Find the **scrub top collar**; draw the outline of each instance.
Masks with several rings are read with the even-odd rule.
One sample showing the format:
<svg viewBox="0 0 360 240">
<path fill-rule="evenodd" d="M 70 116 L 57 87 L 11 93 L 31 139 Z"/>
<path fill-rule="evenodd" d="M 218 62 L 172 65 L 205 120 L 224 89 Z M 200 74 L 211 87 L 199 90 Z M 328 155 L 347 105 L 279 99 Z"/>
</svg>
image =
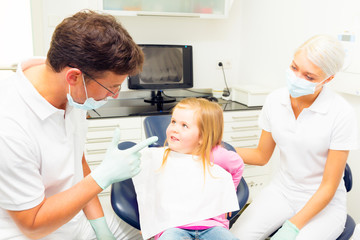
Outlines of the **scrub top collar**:
<svg viewBox="0 0 360 240">
<path fill-rule="evenodd" d="M 26 77 L 23 71 L 33 66 L 44 64 L 46 58 L 42 58 L 33 58 L 30 60 L 25 61 L 18 64 L 17 72 L 18 78 L 16 78 L 16 82 L 18 93 L 22 97 L 24 101 L 35 114 L 42 120 L 44 120 L 49 117 L 55 114 L 60 114 L 64 116 L 65 111 L 61 109 L 57 109 L 52 105 L 42 96 L 40 94 Z"/>
<path fill-rule="evenodd" d="M 323 88 L 316 99 L 315 100 L 313 104 L 308 108 L 307 109 L 317 113 L 326 114 L 329 110 L 331 106 L 332 102 L 331 91 L 327 86 L 323 86 Z M 285 91 L 286 94 L 283 95 L 281 99 L 281 104 L 285 106 L 287 108 L 292 111 L 289 91 Z"/>
</svg>

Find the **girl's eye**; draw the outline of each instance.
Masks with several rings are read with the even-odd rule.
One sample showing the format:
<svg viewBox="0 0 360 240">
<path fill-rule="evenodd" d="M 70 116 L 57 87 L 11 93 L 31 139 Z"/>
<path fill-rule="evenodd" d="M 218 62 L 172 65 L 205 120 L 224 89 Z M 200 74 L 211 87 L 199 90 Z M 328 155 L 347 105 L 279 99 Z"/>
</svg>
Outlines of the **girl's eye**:
<svg viewBox="0 0 360 240">
<path fill-rule="evenodd" d="M 297 70 L 295 66 L 291 65 L 290 68 L 293 70 Z"/>
<path fill-rule="evenodd" d="M 185 128 L 187 128 L 189 127 L 185 124 L 183 124 L 184 129 Z"/>
<path fill-rule="evenodd" d="M 176 124 L 176 121 L 175 120 L 171 120 L 172 125 L 173 124 Z"/>
</svg>

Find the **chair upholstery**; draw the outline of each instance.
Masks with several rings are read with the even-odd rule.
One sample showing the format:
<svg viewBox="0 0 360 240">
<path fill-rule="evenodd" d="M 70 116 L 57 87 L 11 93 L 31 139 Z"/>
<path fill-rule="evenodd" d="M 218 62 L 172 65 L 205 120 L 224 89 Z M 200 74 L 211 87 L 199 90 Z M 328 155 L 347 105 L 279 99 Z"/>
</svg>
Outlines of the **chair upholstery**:
<svg viewBox="0 0 360 240">
<path fill-rule="evenodd" d="M 132 179 L 128 179 L 121 182 L 113 183 L 111 189 L 111 204 L 113 209 L 118 216 L 124 221 L 133 227 L 140 230 L 139 216 L 137 198 Z M 118 145 L 119 149 L 123 150 L 131 147 L 136 144 L 133 142 L 123 142 Z"/>
<path fill-rule="evenodd" d="M 151 145 L 149 146 L 154 147 L 163 147 L 166 139 L 166 129 L 167 127 L 170 123 L 171 119 L 171 115 L 155 115 L 153 116 L 149 116 L 144 119 L 144 128 L 146 137 L 156 136 L 158 137 L 158 141 Z"/>
<path fill-rule="evenodd" d="M 348 214 L 343 233 L 336 239 L 339 240 L 348 240 L 352 236 L 355 229 L 356 224 L 353 218 Z M 343 177 L 345 185 L 347 192 L 348 192 L 352 189 L 353 179 L 351 170 L 349 165 L 347 163 L 345 169 L 344 173 L 344 177 Z"/>
</svg>

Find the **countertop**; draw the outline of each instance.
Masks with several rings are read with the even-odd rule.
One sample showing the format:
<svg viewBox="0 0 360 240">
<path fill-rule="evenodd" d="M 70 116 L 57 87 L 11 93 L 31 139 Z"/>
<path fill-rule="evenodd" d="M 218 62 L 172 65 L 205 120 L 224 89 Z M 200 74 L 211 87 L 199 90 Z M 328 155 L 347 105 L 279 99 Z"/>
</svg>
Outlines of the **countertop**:
<svg viewBox="0 0 360 240">
<path fill-rule="evenodd" d="M 144 102 L 144 98 L 137 98 L 135 99 L 112 99 L 106 104 L 100 108 L 95 111 L 88 111 L 88 119 L 111 118 L 119 117 L 142 116 L 157 115 L 166 114 L 170 114 L 172 109 L 181 98 L 176 98 L 177 101 L 172 103 L 165 103 L 161 105 L 152 104 Z M 220 98 L 216 101 L 222 108 L 225 111 L 253 110 L 258 110 L 262 107 L 247 107 L 247 106 L 234 101 L 228 100 L 224 100 Z"/>
</svg>

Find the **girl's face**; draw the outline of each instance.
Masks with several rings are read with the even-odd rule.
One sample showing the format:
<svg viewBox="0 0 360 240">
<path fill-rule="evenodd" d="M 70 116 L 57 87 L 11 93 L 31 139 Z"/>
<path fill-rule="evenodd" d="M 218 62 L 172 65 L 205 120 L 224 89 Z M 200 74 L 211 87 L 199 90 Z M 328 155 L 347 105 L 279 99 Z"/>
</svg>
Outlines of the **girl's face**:
<svg viewBox="0 0 360 240">
<path fill-rule="evenodd" d="M 201 143 L 200 134 L 199 128 L 198 128 L 194 110 L 188 109 L 175 108 L 172 116 L 171 121 L 166 131 L 168 145 L 171 150 L 181 153 L 188 154 L 196 154 L 197 149 L 200 143 Z"/>
</svg>

